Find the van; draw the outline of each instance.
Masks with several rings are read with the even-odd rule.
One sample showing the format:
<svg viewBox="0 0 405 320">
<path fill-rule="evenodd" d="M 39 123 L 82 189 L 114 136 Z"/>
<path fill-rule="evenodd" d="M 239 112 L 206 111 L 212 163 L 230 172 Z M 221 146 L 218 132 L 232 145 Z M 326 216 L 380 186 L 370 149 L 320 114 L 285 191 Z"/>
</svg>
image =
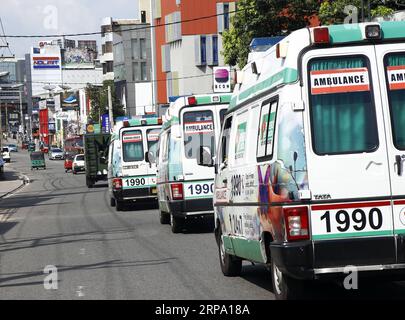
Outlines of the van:
<svg viewBox="0 0 405 320">
<path fill-rule="evenodd" d="M 108 172 L 108 179 L 111 207 L 115 206 L 117 211 L 123 210 L 126 204 L 132 202 L 149 202 L 157 201 L 156 172 L 156 165 L 150 161 L 156 154 L 161 126 L 161 119 L 153 117 L 126 120 L 117 124 L 113 132 L 109 149 Z"/>
<path fill-rule="evenodd" d="M 159 149 L 157 179 L 160 220 L 161 224 L 171 224 L 171 230 L 175 233 L 181 232 L 186 225 L 186 220 L 204 218 L 213 226 L 213 197 L 214 175 L 213 160 L 223 117 L 230 101 L 231 94 L 222 94 L 220 95 L 200 95 L 181 97 L 171 104 L 163 118 L 163 125 L 159 140 Z"/>
<path fill-rule="evenodd" d="M 275 294 L 278 299 L 301 298 L 308 280 L 332 279 L 342 281 L 347 275 L 346 270 L 353 270 L 360 276 L 388 277 L 395 279 L 405 279 L 405 130 L 405 22 L 383 22 L 347 25 L 335 25 L 295 31 L 275 45 L 248 62 L 236 87 L 224 119 L 218 150 L 214 191 L 215 231 L 222 271 L 225 276 L 237 276 L 241 273 L 243 260 L 265 264 L 270 269 Z"/>
</svg>

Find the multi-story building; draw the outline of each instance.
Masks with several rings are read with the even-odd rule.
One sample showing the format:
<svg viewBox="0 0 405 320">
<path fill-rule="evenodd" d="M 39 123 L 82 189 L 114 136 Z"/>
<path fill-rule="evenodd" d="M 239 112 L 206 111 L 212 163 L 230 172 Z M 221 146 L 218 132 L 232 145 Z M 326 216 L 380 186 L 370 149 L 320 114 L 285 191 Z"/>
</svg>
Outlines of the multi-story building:
<svg viewBox="0 0 405 320">
<path fill-rule="evenodd" d="M 103 66 L 104 80 L 114 80 L 116 96 L 119 102 L 124 108 L 128 116 L 133 116 L 153 112 L 152 103 L 151 67 L 151 39 L 150 26 L 146 21 L 146 12 L 140 12 L 141 20 L 129 19 L 119 19 L 105 18 L 102 27 L 103 34 L 102 47 L 102 55 L 100 59 Z"/>
<path fill-rule="evenodd" d="M 236 0 L 206 0 L 202 1 L 186 0 L 151 0 L 152 12 L 152 37 L 153 47 L 152 54 L 156 63 L 154 73 L 156 97 L 155 104 L 165 104 L 174 96 L 213 92 L 213 69 L 217 66 L 224 66 L 224 60 L 221 54 L 222 46 L 222 33 L 229 28 L 231 16 L 236 8 Z M 209 15 L 212 18 L 202 19 L 196 19 Z"/>
<path fill-rule="evenodd" d="M 17 124 L 20 124 L 21 116 L 27 113 L 27 107 L 26 90 L 24 83 L 26 76 L 25 59 L 4 58 L 0 60 L 0 72 L 6 72 L 7 76 L 0 78 L 0 111 L 2 115 L 1 119 L 2 125 L 2 130 L 15 130 Z"/>
</svg>

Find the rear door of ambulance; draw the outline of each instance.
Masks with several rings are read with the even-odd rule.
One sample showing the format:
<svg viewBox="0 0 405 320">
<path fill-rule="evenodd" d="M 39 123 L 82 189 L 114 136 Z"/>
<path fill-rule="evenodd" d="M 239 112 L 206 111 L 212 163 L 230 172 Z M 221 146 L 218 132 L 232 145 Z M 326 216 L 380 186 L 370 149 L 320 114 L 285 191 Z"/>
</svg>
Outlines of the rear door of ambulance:
<svg viewBox="0 0 405 320">
<path fill-rule="evenodd" d="M 376 45 L 376 50 L 381 88 L 381 97 L 384 110 L 385 123 L 387 134 L 387 141 L 389 168 L 391 178 L 394 230 L 397 239 L 398 255 L 398 263 L 405 263 L 405 185 L 405 127 L 405 43 L 396 43 L 394 44 L 382 44 Z"/>
<path fill-rule="evenodd" d="M 312 195 L 311 216 L 311 235 L 314 245 L 314 265 L 315 273 L 322 272 L 331 268 L 343 268 L 348 265 L 368 266 L 395 263 L 396 259 L 395 240 L 393 236 L 393 219 L 391 203 L 390 166 L 387 154 L 387 146 L 381 92 L 374 45 L 365 46 L 311 50 L 303 57 L 303 94 L 306 98 L 305 124 L 309 187 Z"/>
</svg>

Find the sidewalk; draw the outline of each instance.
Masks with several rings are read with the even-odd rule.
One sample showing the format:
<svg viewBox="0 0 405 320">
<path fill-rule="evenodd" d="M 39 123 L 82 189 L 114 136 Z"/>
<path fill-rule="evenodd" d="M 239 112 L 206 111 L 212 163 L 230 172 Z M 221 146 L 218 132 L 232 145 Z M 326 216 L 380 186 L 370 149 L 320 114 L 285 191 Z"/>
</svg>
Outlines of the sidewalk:
<svg viewBox="0 0 405 320">
<path fill-rule="evenodd" d="M 18 172 L 15 171 L 8 166 L 6 165 L 4 169 L 5 170 L 4 175 L 5 176 L 0 179 L 0 199 L 15 191 L 24 185 L 24 181 L 23 177 L 20 176 Z"/>
</svg>

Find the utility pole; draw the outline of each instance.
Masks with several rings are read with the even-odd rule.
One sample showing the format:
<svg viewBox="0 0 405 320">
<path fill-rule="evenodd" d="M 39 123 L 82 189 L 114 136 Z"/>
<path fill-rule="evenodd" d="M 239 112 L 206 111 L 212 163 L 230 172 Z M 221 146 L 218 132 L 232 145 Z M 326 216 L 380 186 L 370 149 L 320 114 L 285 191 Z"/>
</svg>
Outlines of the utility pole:
<svg viewBox="0 0 405 320">
<path fill-rule="evenodd" d="M 114 124 L 113 113 L 112 97 L 111 92 L 111 86 L 108 86 L 108 104 L 109 114 L 110 128 L 110 132 L 112 132 Z"/>
<path fill-rule="evenodd" d="M 22 92 L 23 91 L 19 90 L 20 107 L 20 116 L 21 120 L 20 122 L 22 134 L 23 136 L 25 131 L 24 128 L 24 120 L 23 116 L 22 101 Z"/>
</svg>

